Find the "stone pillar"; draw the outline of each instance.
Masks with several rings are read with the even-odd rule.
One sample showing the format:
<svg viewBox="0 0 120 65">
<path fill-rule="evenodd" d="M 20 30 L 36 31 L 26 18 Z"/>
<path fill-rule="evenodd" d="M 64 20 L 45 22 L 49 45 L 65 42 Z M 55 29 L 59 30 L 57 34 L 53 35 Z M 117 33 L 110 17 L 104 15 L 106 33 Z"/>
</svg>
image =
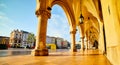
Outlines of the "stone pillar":
<svg viewBox="0 0 120 65">
<path fill-rule="evenodd" d="M 47 56 L 48 54 L 48 49 L 46 47 L 46 39 L 47 25 L 47 21 L 49 17 L 50 19 L 50 15 L 51 15 L 49 11 L 43 10 L 38 10 L 37 9 L 36 14 L 38 18 L 38 23 L 37 32 L 36 41 L 36 45 L 35 49 L 32 54 L 35 56 Z"/>
<path fill-rule="evenodd" d="M 80 36 L 81 40 L 81 50 L 85 49 L 84 48 L 84 24 L 79 24 L 78 27 L 79 31 L 81 38 Z"/>
<path fill-rule="evenodd" d="M 85 48 L 84 47 L 84 37 L 81 37 L 81 49 L 83 52 Z"/>
<path fill-rule="evenodd" d="M 71 52 L 77 52 L 76 45 L 75 46 L 76 42 L 75 39 L 76 29 L 70 32 L 71 38 Z"/>
<path fill-rule="evenodd" d="M 85 41 L 85 49 L 88 50 L 88 34 L 86 34 L 84 39 Z"/>
<path fill-rule="evenodd" d="M 88 38 L 88 49 L 90 49 L 90 42 Z"/>
<path fill-rule="evenodd" d="M 86 50 L 88 50 L 88 38 L 86 41 Z"/>
<path fill-rule="evenodd" d="M 98 43 L 99 47 L 98 45 L 99 50 L 101 50 L 104 54 L 105 52 L 104 45 L 104 41 L 103 28 L 103 23 L 101 22 L 99 22 L 100 29 L 99 40 L 99 45 Z"/>
</svg>

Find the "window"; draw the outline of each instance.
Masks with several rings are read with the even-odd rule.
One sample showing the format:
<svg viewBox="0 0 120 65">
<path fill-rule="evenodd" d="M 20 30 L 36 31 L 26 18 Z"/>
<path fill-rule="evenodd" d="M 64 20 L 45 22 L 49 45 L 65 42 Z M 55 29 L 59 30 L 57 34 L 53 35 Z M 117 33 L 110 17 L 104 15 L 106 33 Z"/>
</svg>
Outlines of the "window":
<svg viewBox="0 0 120 65">
<path fill-rule="evenodd" d="M 21 43 L 21 40 L 19 40 L 19 43 Z"/>
<path fill-rule="evenodd" d="M 17 40 L 15 40 L 15 43 L 17 43 Z"/>
</svg>

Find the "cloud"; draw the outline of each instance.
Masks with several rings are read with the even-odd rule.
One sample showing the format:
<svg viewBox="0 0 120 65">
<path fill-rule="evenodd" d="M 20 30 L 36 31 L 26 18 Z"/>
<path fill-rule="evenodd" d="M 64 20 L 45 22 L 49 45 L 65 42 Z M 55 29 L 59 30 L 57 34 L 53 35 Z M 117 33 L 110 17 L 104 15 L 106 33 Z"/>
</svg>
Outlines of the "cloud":
<svg viewBox="0 0 120 65">
<path fill-rule="evenodd" d="M 4 24 L 9 25 L 10 24 L 14 24 L 14 21 L 12 20 L 8 17 L 4 15 L 1 15 L 0 13 L 0 24 Z"/>
<path fill-rule="evenodd" d="M 4 17 L 0 15 L 0 19 L 2 19 Z"/>
<path fill-rule="evenodd" d="M 59 5 L 55 5 L 52 9 L 51 13 L 52 11 L 51 19 L 48 20 L 47 34 L 47 35 L 51 36 L 60 37 L 65 39 L 69 41 L 70 41 L 70 32 L 69 28 L 70 30 L 67 18 L 64 11 Z"/>
<path fill-rule="evenodd" d="M 5 16 L 7 14 L 4 12 L 0 11 L 0 16 Z"/>
<path fill-rule="evenodd" d="M 50 20 L 48 21 L 48 25 L 47 30 L 48 28 L 47 33 L 47 35 L 51 36 L 60 37 L 65 39 L 69 41 L 69 43 L 71 38 L 70 37 L 70 28 L 68 22 L 67 17 L 64 16 L 66 15 L 62 16 L 58 14 L 52 14 L 52 16 Z M 77 31 L 76 34 L 76 41 L 79 41 L 80 39 L 79 31 Z"/>
<path fill-rule="evenodd" d="M 0 8 L 7 8 L 7 5 L 3 3 L 0 3 Z"/>
<path fill-rule="evenodd" d="M 52 14 L 51 18 L 48 22 L 48 28 L 47 26 L 48 31 L 47 29 L 47 35 L 51 36 L 60 37 L 68 40 L 69 42 L 70 40 L 70 36 L 69 31 L 70 33 L 68 21 L 66 17 L 64 16 L 66 15 L 62 16 L 58 14 Z"/>
<path fill-rule="evenodd" d="M 0 33 L 0 37 L 1 35 L 4 36 L 9 36 L 11 31 L 15 28 L 15 26 L 17 23 L 13 21 L 13 20 L 6 16 L 4 12 L 0 12 L 0 31 L 1 29 Z"/>
</svg>

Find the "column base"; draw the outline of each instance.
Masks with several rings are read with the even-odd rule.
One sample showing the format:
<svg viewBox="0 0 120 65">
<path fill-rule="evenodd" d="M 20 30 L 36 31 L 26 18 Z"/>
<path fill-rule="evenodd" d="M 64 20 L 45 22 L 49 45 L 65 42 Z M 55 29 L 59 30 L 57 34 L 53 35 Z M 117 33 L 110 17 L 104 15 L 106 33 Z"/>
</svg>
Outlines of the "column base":
<svg viewBox="0 0 120 65">
<path fill-rule="evenodd" d="M 49 54 L 48 53 L 48 49 L 47 48 L 45 49 L 36 49 L 31 52 L 32 55 L 35 56 L 48 56 Z"/>
<path fill-rule="evenodd" d="M 72 49 L 69 51 L 73 52 L 77 52 L 77 51 L 76 47 L 75 49 Z"/>
<path fill-rule="evenodd" d="M 85 51 L 85 48 L 83 48 L 79 50 L 84 51 Z M 86 48 L 86 50 L 87 50 L 87 49 Z"/>
<path fill-rule="evenodd" d="M 86 50 L 89 50 L 87 47 Z"/>
</svg>

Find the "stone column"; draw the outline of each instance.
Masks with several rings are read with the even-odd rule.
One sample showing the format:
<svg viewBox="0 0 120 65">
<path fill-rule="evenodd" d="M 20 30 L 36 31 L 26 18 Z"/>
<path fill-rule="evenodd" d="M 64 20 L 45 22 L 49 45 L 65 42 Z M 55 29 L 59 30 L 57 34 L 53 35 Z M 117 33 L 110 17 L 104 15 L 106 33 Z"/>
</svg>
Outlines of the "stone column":
<svg viewBox="0 0 120 65">
<path fill-rule="evenodd" d="M 81 37 L 81 50 L 85 51 L 84 50 L 84 37 Z"/>
<path fill-rule="evenodd" d="M 76 45 L 75 46 L 76 42 L 75 39 L 76 29 L 70 32 L 71 38 L 71 52 L 77 52 Z"/>
<path fill-rule="evenodd" d="M 81 42 L 81 50 L 85 49 L 84 48 L 84 24 L 79 24 L 78 27 L 79 31 L 81 38 L 80 36 Z"/>
<path fill-rule="evenodd" d="M 98 43 L 99 47 L 98 45 L 99 50 L 101 50 L 104 54 L 105 52 L 104 45 L 104 41 L 103 28 L 103 23 L 99 21 L 100 30 L 99 39 L 99 45 Z"/>
<path fill-rule="evenodd" d="M 88 50 L 88 38 L 86 41 L 86 50 Z"/>
<path fill-rule="evenodd" d="M 88 40 L 89 38 L 88 34 L 86 34 L 86 50 L 88 50 L 88 46 L 89 44 Z"/>
<path fill-rule="evenodd" d="M 88 49 L 90 49 L 90 40 L 88 38 Z"/>
<path fill-rule="evenodd" d="M 37 32 L 36 41 L 36 45 L 35 49 L 32 54 L 35 56 L 47 56 L 48 54 L 48 49 L 46 47 L 46 39 L 47 25 L 47 21 L 49 17 L 50 19 L 50 15 L 51 15 L 49 11 L 43 10 L 38 10 L 37 9 L 36 14 L 38 18 L 38 23 Z"/>
</svg>

